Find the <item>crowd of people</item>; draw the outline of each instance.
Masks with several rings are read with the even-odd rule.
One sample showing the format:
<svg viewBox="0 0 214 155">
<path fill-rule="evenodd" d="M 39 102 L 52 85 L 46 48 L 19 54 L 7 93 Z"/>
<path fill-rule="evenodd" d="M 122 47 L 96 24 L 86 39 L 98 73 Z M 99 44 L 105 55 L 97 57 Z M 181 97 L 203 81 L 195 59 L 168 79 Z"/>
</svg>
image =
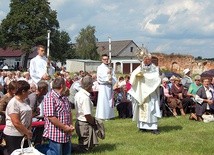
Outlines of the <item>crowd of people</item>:
<svg viewBox="0 0 214 155">
<path fill-rule="evenodd" d="M 146 132 L 150 131 L 154 134 L 159 134 L 158 125 L 158 119 L 164 116 L 172 115 L 176 117 L 179 115 L 183 116 L 189 113 L 189 119 L 192 120 L 208 122 L 214 121 L 210 116 L 214 111 L 213 97 L 214 93 L 214 77 L 211 82 L 209 78 L 202 78 L 198 75 L 192 79 L 190 76 L 191 72 L 188 68 L 184 70 L 184 74 L 183 78 L 173 76 L 168 79 L 164 74 L 160 75 L 159 68 L 152 63 L 152 55 L 144 51 L 142 64 L 138 67 L 129 75 L 121 76 L 117 79 L 114 70 L 109 65 L 109 56 L 104 53 L 101 57 L 102 64 L 98 67 L 96 72 L 87 72 L 81 71 L 72 75 L 63 66 L 59 72 L 54 72 L 54 69 L 49 61 L 45 56 L 45 47 L 40 45 L 35 48 L 38 55 L 31 60 L 29 70 L 25 72 L 15 71 L 0 71 L 0 124 L 5 125 L 1 141 L 3 138 L 6 145 L 6 149 L 5 154 L 10 154 L 15 150 L 19 148 L 23 137 L 32 139 L 35 130 L 32 130 L 31 122 L 43 120 L 45 126 L 39 129 L 39 135 L 34 144 L 41 144 L 44 138 L 48 143 L 48 147 L 40 150 L 46 154 L 51 155 L 70 154 L 72 150 L 71 140 L 72 134 L 75 130 L 78 137 L 78 151 L 85 152 L 90 150 L 98 144 L 98 137 L 104 139 L 104 134 L 103 121 L 111 120 L 115 118 L 115 106 L 117 110 L 119 118 L 131 118 L 137 122 L 137 126 L 141 132 Z M 76 123 L 73 122 L 72 111 L 75 107 L 76 113 Z M 93 107 L 97 108 L 94 116 L 93 112 Z"/>
</svg>

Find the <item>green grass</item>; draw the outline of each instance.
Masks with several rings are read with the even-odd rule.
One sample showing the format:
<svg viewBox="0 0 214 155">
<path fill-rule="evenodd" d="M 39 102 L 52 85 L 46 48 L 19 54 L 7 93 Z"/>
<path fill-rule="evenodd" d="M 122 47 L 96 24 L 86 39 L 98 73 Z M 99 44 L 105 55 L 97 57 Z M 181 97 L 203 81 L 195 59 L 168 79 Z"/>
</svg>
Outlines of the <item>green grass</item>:
<svg viewBox="0 0 214 155">
<path fill-rule="evenodd" d="M 158 135 L 154 135 L 149 132 L 140 132 L 136 126 L 136 122 L 134 122 L 130 119 L 120 119 L 116 118 L 113 120 L 105 121 L 104 123 L 106 131 L 106 138 L 103 140 L 99 140 L 99 145 L 95 147 L 92 151 L 86 154 L 96 155 L 122 155 L 126 154 L 135 155 L 194 155 L 209 155 L 214 154 L 214 122 L 208 123 L 198 122 L 189 120 L 188 115 L 184 117 L 182 116 L 177 118 L 173 117 L 164 117 L 159 120 L 159 129 L 161 133 Z M 77 144 L 77 137 L 75 133 L 72 138 L 72 143 Z"/>
</svg>

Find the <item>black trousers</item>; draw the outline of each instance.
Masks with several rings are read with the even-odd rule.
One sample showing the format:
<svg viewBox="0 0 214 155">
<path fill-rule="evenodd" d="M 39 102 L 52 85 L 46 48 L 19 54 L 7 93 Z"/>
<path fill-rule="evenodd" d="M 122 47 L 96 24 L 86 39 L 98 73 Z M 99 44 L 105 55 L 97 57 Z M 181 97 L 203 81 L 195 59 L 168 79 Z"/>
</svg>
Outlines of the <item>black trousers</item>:
<svg viewBox="0 0 214 155">
<path fill-rule="evenodd" d="M 130 102 L 122 102 L 118 104 L 117 107 L 118 112 L 119 116 L 119 118 L 131 118 L 132 116 L 132 103 Z"/>
<path fill-rule="evenodd" d="M 23 136 L 9 136 L 4 134 L 4 138 L 6 142 L 6 148 L 8 155 L 10 155 L 14 150 L 22 148 L 21 147 L 21 142 L 23 138 Z M 27 141 L 25 141 L 24 146 L 24 147 L 28 147 L 28 145 Z"/>
</svg>

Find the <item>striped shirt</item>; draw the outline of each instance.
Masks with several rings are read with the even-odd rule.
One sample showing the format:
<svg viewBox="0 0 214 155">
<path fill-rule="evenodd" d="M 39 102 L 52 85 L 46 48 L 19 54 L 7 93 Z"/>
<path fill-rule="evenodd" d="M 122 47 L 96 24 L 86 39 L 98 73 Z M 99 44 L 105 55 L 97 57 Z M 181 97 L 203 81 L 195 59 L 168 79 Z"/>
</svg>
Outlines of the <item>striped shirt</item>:
<svg viewBox="0 0 214 155">
<path fill-rule="evenodd" d="M 71 136 L 67 134 L 61 129 L 57 127 L 49 121 L 48 117 L 51 116 L 56 117 L 59 121 L 65 125 L 69 125 L 70 127 L 71 121 L 71 114 L 70 116 L 71 108 L 68 101 L 66 100 L 55 91 L 53 90 L 52 90 L 45 96 L 44 101 L 44 110 L 45 126 L 43 136 L 49 139 L 59 143 L 65 143 L 69 141 L 70 141 Z"/>
</svg>

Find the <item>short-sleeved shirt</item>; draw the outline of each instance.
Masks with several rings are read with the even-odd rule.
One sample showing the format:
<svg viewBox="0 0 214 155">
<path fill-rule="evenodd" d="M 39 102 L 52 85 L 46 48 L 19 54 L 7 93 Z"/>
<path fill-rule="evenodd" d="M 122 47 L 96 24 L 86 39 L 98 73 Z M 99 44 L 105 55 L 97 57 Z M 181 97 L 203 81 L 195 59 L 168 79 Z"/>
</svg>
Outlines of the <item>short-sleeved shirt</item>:
<svg viewBox="0 0 214 155">
<path fill-rule="evenodd" d="M 49 139 L 59 143 L 65 143 L 69 141 L 70 141 L 71 136 L 66 133 L 61 129 L 57 127 L 49 121 L 48 117 L 56 117 L 59 121 L 65 125 L 70 125 L 71 121 L 71 112 L 70 114 L 71 108 L 68 102 L 64 100 L 62 96 L 59 95 L 56 91 L 52 90 L 44 97 L 43 105 L 44 103 L 44 111 L 45 125 L 44 132 L 43 136 Z"/>
<path fill-rule="evenodd" d="M 86 120 L 85 115 L 92 114 L 92 111 L 93 103 L 90 99 L 90 93 L 83 89 L 80 89 L 80 91 L 76 93 L 75 98 L 75 106 L 77 110 L 76 116 L 77 120 L 78 120 L 86 122 Z"/>
<path fill-rule="evenodd" d="M 9 115 L 12 114 L 18 114 L 20 118 L 21 123 L 27 128 L 29 128 L 31 127 L 32 117 L 32 111 L 30 106 L 25 102 L 21 102 L 16 99 L 16 97 L 13 97 L 9 102 L 7 106 L 5 114 L 6 114 L 6 127 L 4 129 L 4 134 L 11 136 L 23 136 L 23 134 L 18 131 L 13 124 Z"/>
<path fill-rule="evenodd" d="M 192 82 L 188 90 L 188 93 L 195 95 L 196 95 L 196 94 L 198 90 L 202 85 L 198 85 L 200 86 L 196 85 L 193 81 L 193 84 Z"/>
</svg>

